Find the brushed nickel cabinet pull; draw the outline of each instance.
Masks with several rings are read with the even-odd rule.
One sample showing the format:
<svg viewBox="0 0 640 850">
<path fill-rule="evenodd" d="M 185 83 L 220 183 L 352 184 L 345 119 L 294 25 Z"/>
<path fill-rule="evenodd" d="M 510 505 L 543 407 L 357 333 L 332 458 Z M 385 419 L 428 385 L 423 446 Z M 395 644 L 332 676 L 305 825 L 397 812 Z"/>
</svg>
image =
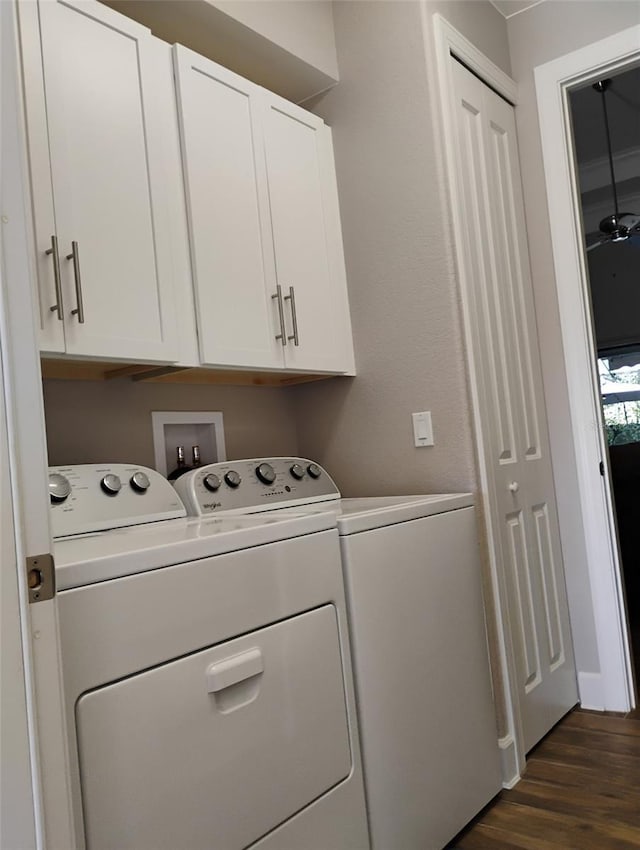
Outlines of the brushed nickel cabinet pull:
<svg viewBox="0 0 640 850">
<path fill-rule="evenodd" d="M 71 311 L 72 316 L 77 314 L 79 323 L 85 323 L 82 293 L 82 288 L 80 266 L 78 245 L 77 241 L 72 241 L 72 253 L 66 256 L 67 261 L 73 259 L 73 263 L 77 308 Z"/>
<path fill-rule="evenodd" d="M 53 267 L 55 288 L 56 302 L 50 309 L 51 312 L 57 312 L 58 320 L 63 321 L 63 315 L 60 263 L 57 236 L 51 235 L 51 247 L 45 251 L 45 255 L 52 255 L 53 261 Z"/>
<path fill-rule="evenodd" d="M 284 309 L 283 304 L 282 289 L 280 285 L 277 285 L 276 289 L 277 289 L 276 293 L 270 297 L 277 300 L 279 317 L 280 333 L 276 335 L 276 339 L 281 341 L 282 346 L 287 346 L 287 340 L 284 317 Z"/>
<path fill-rule="evenodd" d="M 299 346 L 299 339 L 295 298 L 294 287 L 290 286 L 289 289 L 289 295 L 285 296 L 284 300 L 289 300 L 291 304 L 291 311 L 293 330 L 293 334 L 287 337 L 288 340 L 293 340 L 295 346 Z"/>
</svg>

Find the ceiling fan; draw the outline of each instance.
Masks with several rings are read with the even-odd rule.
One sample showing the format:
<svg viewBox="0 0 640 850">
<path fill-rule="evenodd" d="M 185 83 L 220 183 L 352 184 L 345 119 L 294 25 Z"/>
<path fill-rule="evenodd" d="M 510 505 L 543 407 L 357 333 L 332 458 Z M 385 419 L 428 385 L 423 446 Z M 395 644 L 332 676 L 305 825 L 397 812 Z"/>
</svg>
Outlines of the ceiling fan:
<svg viewBox="0 0 640 850">
<path fill-rule="evenodd" d="M 599 224 L 600 233 L 604 238 L 588 246 L 586 250 L 590 251 L 607 243 L 629 241 L 640 244 L 640 214 L 620 212 L 619 208 L 610 135 L 606 98 L 606 92 L 612 83 L 611 79 L 604 79 L 593 84 L 593 89 L 602 95 L 603 112 L 608 152 L 608 156 L 614 205 L 614 213 L 604 218 Z"/>
</svg>

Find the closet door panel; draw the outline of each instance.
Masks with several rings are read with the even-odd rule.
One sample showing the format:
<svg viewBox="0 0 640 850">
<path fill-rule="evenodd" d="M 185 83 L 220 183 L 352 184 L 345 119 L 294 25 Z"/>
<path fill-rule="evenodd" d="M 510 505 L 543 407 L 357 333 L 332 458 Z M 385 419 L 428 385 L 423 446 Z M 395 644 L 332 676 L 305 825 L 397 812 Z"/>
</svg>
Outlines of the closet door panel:
<svg viewBox="0 0 640 850">
<path fill-rule="evenodd" d="M 463 272 L 476 324 L 473 330 L 474 356 L 477 360 L 485 460 L 489 482 L 487 496 L 496 546 L 495 556 L 504 572 L 510 637 L 515 652 L 519 716 L 525 752 L 531 749 L 578 700 L 578 695 L 553 480 L 532 293 L 513 107 L 456 61 L 451 59 L 458 103 L 457 125 L 459 173 L 465 208 Z"/>
</svg>

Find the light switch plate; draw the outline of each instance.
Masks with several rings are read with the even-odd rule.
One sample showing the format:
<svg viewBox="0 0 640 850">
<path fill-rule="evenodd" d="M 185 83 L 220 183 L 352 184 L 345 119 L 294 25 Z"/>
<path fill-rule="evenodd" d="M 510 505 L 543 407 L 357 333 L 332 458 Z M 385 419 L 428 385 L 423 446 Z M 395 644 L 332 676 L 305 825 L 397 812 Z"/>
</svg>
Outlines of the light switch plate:
<svg viewBox="0 0 640 850">
<path fill-rule="evenodd" d="M 433 446 L 434 442 L 432 420 L 430 411 L 425 411 L 421 412 L 416 412 L 412 413 L 414 440 L 414 446 L 419 447 Z"/>
</svg>

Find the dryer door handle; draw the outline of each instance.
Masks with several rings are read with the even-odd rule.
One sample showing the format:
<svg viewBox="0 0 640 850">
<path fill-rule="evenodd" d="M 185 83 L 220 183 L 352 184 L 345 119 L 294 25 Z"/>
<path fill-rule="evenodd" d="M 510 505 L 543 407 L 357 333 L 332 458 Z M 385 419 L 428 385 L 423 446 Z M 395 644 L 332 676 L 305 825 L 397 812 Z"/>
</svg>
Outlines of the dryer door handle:
<svg viewBox="0 0 640 850">
<path fill-rule="evenodd" d="M 260 648 L 253 648 L 247 651 L 212 664 L 207 668 L 206 675 L 208 693 L 216 693 L 238 683 L 262 673 L 264 669 L 263 657 Z"/>
</svg>

